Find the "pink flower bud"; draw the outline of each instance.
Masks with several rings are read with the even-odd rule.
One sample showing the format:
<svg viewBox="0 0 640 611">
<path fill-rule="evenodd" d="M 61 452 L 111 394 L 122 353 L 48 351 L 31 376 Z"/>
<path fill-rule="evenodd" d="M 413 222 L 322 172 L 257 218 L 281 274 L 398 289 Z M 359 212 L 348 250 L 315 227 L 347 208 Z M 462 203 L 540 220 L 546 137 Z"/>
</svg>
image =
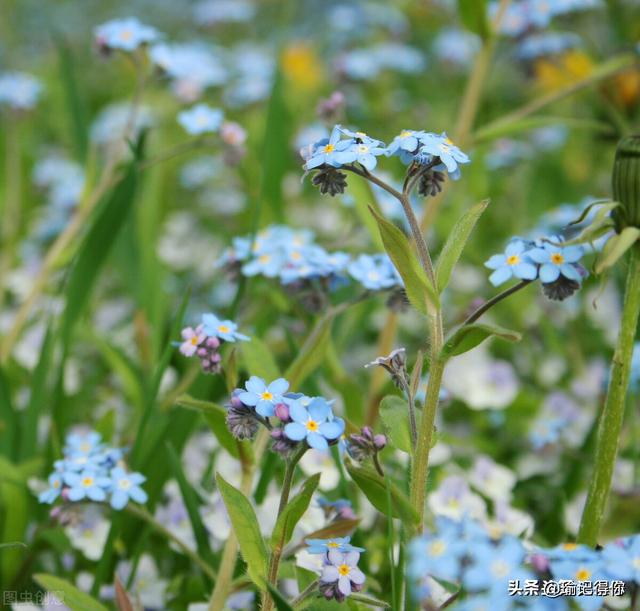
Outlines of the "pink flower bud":
<svg viewBox="0 0 640 611">
<path fill-rule="evenodd" d="M 290 418 L 289 409 L 287 405 L 283 403 L 278 403 L 275 407 L 274 411 L 276 417 L 280 419 L 283 422 L 289 422 Z"/>
</svg>

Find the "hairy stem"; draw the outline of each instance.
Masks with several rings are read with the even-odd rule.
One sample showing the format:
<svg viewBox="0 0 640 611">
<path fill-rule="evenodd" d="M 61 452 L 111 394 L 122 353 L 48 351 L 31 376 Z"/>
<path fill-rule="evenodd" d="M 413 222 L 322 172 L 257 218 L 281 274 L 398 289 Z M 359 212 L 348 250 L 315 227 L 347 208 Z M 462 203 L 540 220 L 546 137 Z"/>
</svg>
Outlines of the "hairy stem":
<svg viewBox="0 0 640 611">
<path fill-rule="evenodd" d="M 319 585 L 319 580 L 315 580 L 307 586 L 291 603 L 291 606 L 294 608 L 301 603 L 312 594 L 316 591 Z"/>
<path fill-rule="evenodd" d="M 587 500 L 583 513 L 578 538 L 579 542 L 592 546 L 596 546 L 611 485 L 625 409 L 625 400 L 629 382 L 633 350 L 640 311 L 640 244 L 636 244 L 631 250 L 620 329 L 611 367 L 609 383 L 604 407 L 600 419 L 596 443 L 594 474 L 590 484 Z"/>
<path fill-rule="evenodd" d="M 473 312 L 462 324 L 462 326 L 471 324 L 478 320 L 481 316 L 498 303 L 516 292 L 529 285 L 533 281 L 529 280 L 522 280 L 521 282 L 503 291 L 484 303 Z"/>
<path fill-rule="evenodd" d="M 287 459 L 284 478 L 277 515 L 278 519 L 288 504 L 296 466 L 299 461 L 306 450 L 306 445 L 303 443 L 300 448 L 296 451 Z M 269 563 L 268 576 L 268 582 L 276 588 L 280 561 L 284 546 L 283 540 L 285 533 L 283 528 L 281 540 L 277 542 L 273 549 Z M 272 611 L 274 602 L 269 593 L 265 590 L 262 597 L 262 611 Z"/>
</svg>

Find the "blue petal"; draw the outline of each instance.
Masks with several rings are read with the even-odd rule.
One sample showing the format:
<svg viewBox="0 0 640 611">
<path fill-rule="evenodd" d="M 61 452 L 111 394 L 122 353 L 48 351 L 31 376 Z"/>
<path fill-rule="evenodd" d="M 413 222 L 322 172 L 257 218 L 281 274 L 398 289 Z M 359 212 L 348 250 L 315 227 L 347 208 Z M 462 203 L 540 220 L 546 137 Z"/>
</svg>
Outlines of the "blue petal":
<svg viewBox="0 0 640 611">
<path fill-rule="evenodd" d="M 260 400 L 256 406 L 256 412 L 260 415 L 266 418 L 273 416 L 275 412 L 275 408 L 273 404 L 267 401 Z"/>
<path fill-rule="evenodd" d="M 141 487 L 135 486 L 130 489 L 129 494 L 130 498 L 138 503 L 142 504 L 147 503 L 148 497 L 145 491 Z"/>
<path fill-rule="evenodd" d="M 247 392 L 242 392 L 237 395 L 238 399 L 244 404 L 248 406 L 256 406 L 260 400 L 259 396 L 255 393 Z"/>
<path fill-rule="evenodd" d="M 534 280 L 537 276 L 537 267 L 530 263 L 521 263 L 513 267 L 514 275 L 518 278 L 529 280 Z"/>
<path fill-rule="evenodd" d="M 343 433 L 344 427 L 339 421 L 332 421 L 330 422 L 325 422 L 319 426 L 319 430 L 320 434 L 326 438 L 331 440 L 336 439 Z"/>
<path fill-rule="evenodd" d="M 246 389 L 250 392 L 256 394 L 260 394 L 266 390 L 266 384 L 263 379 L 256 376 L 251 376 L 245 385 Z"/>
<path fill-rule="evenodd" d="M 269 384 L 268 389 L 273 395 L 281 395 L 287 391 L 289 387 L 289 383 L 283 378 L 278 378 Z"/>
<path fill-rule="evenodd" d="M 319 450 L 324 451 L 328 450 L 328 444 L 326 439 L 321 435 L 317 433 L 313 432 L 307 435 L 307 442 L 309 446 L 315 449 Z"/>
<path fill-rule="evenodd" d="M 500 268 L 495 271 L 490 275 L 489 280 L 494 286 L 498 286 L 512 277 L 512 272 L 511 267 L 505 266 Z"/>
<path fill-rule="evenodd" d="M 584 253 L 582 247 L 578 246 L 570 246 L 565 248 L 564 248 L 562 253 L 565 261 L 568 263 L 573 263 L 579 261 L 582 257 Z"/>
<path fill-rule="evenodd" d="M 541 264 L 548 263 L 550 260 L 550 254 L 548 251 L 541 248 L 535 248 L 526 252 L 527 255 L 535 262 Z"/>
<path fill-rule="evenodd" d="M 560 272 L 559 268 L 552 264 L 548 263 L 541 266 L 539 274 L 540 280 L 544 283 L 549 283 L 553 282 L 559 278 Z"/>
<path fill-rule="evenodd" d="M 486 268 L 493 269 L 498 269 L 506 264 L 506 256 L 503 254 L 497 254 L 490 257 L 484 264 Z"/>
<path fill-rule="evenodd" d="M 299 402 L 294 402 L 290 404 L 289 413 L 292 420 L 301 424 L 305 424 L 309 419 L 309 414 L 305 408 L 301 406 Z"/>
<path fill-rule="evenodd" d="M 284 432 L 287 437 L 292 440 L 296 441 L 300 441 L 306 437 L 307 431 L 305 427 L 301 424 L 295 422 L 289 423 L 284 427 Z"/>
<path fill-rule="evenodd" d="M 313 420 L 318 421 L 325 421 L 328 417 L 331 412 L 331 409 L 324 399 L 320 398 L 315 398 L 309 405 L 307 409 L 309 414 Z"/>
<path fill-rule="evenodd" d="M 129 499 L 128 495 L 122 490 L 118 490 L 112 494 L 111 501 L 110 500 L 111 507 L 117 510 L 121 510 L 127 503 Z"/>
<path fill-rule="evenodd" d="M 569 263 L 565 263 L 560 266 L 560 270 L 563 276 L 569 279 L 577 282 L 581 282 L 581 277 L 578 271 L 575 266 Z"/>
</svg>

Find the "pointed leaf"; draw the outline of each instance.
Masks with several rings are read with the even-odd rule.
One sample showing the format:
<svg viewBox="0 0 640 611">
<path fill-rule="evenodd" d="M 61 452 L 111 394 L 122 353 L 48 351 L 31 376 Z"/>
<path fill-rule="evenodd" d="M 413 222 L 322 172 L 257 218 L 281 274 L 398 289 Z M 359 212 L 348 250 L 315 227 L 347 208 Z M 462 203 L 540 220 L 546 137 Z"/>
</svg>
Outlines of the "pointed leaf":
<svg viewBox="0 0 640 611">
<path fill-rule="evenodd" d="M 324 539 L 349 535 L 351 533 L 356 529 L 360 521 L 359 519 L 342 519 L 334 522 L 325 527 L 312 532 L 304 536 L 304 540 L 317 538 L 318 539 Z"/>
<path fill-rule="evenodd" d="M 293 608 L 288 602 L 281 592 L 275 587 L 270 583 L 266 583 L 267 587 L 270 594 L 275 604 L 277 611 L 293 611 Z"/>
<path fill-rule="evenodd" d="M 412 453 L 411 437 L 409 421 L 409 407 L 407 401 L 400 397 L 395 395 L 389 395 L 382 399 L 379 409 L 384 428 L 392 443 L 395 448 L 407 453 Z"/>
<path fill-rule="evenodd" d="M 64 605 L 73 611 L 108 611 L 106 607 L 89 595 L 79 589 L 67 581 L 53 575 L 45 574 L 36 574 L 32 577 L 38 584 L 49 592 L 62 594 L 61 598 Z"/>
<path fill-rule="evenodd" d="M 448 284 L 454 267 L 458 261 L 469 238 L 478 220 L 485 210 L 489 203 L 489 200 L 485 200 L 475 205 L 462 216 L 454 226 L 447 238 L 436 264 L 436 271 L 437 288 L 439 292 L 442 292 Z"/>
<path fill-rule="evenodd" d="M 256 337 L 252 337 L 250 342 L 242 342 L 240 346 L 242 361 L 249 374 L 258 376 L 270 381 L 280 377 L 280 370 L 269 348 L 263 341 Z"/>
<path fill-rule="evenodd" d="M 467 29 L 483 38 L 488 38 L 491 32 L 489 26 L 487 18 L 487 0 L 458 0 L 458 10 L 461 20 Z"/>
<path fill-rule="evenodd" d="M 490 337 L 496 337 L 505 341 L 514 342 L 520 341 L 522 335 L 517 332 L 497 326 L 481 323 L 475 323 L 460 327 L 446 342 L 441 352 L 441 358 L 447 359 L 464 353 L 474 348 Z"/>
<path fill-rule="evenodd" d="M 365 465 L 359 465 L 348 459 L 345 462 L 348 473 L 356 484 L 362 491 L 374 507 L 383 514 L 388 514 L 388 504 L 386 482 L 374 469 Z M 418 518 L 406 495 L 394 484 L 390 481 L 390 490 L 392 505 L 392 517 L 403 520 L 408 526 L 417 523 Z"/>
<path fill-rule="evenodd" d="M 430 284 L 415 255 L 405 234 L 397 227 L 370 208 L 371 212 L 376 219 L 382 240 L 386 251 L 403 280 L 408 298 L 412 305 L 420 312 L 424 314 L 434 313 L 439 307 L 439 299 L 434 289 Z"/>
<path fill-rule="evenodd" d="M 249 577 L 260 588 L 264 588 L 267 570 L 268 553 L 260 530 L 255 512 L 250 502 L 241 492 L 231 485 L 218 473 L 215 477 L 232 524 L 234 532 L 237 538 L 242 556 L 247 565 Z"/>
<path fill-rule="evenodd" d="M 601 256 L 597 262 L 595 268 L 595 272 L 599 274 L 612 266 L 637 242 L 640 237 L 640 229 L 632 226 L 628 226 L 619 234 L 614 236 L 608 240 L 603 249 Z"/>
<path fill-rule="evenodd" d="M 321 474 L 317 473 L 306 480 L 298 494 L 291 498 L 289 502 L 279 517 L 274 528 L 271 539 L 271 543 L 274 548 L 278 546 L 284 547 L 290 540 L 293 534 L 294 528 L 307 510 L 311 501 L 313 495 L 318 486 Z"/>
</svg>

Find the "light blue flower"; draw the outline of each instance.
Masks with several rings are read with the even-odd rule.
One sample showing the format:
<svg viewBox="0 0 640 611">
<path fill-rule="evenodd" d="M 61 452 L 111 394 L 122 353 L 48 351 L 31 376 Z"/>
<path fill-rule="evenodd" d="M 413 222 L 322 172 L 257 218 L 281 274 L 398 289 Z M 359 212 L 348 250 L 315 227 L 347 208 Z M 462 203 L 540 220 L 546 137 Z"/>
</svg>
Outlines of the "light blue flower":
<svg viewBox="0 0 640 611">
<path fill-rule="evenodd" d="M 347 149 L 345 149 L 344 153 L 352 153 L 354 157 L 353 161 L 359 163 L 370 171 L 376 167 L 377 163 L 377 156 L 386 154 L 387 150 L 384 146 L 362 142 L 353 141 Z"/>
<path fill-rule="evenodd" d="M 489 280 L 495 287 L 514 277 L 525 280 L 536 280 L 538 273 L 537 268 L 528 256 L 527 250 L 529 246 L 524 240 L 512 240 L 506 248 L 504 254 L 493 255 L 484 265 L 490 269 L 495 270 L 490 276 Z"/>
<path fill-rule="evenodd" d="M 593 582 L 607 579 L 607 575 L 605 571 L 601 556 L 598 554 L 585 559 L 575 558 L 566 556 L 561 560 L 551 560 L 550 565 L 550 569 L 554 579 L 559 580 L 570 580 L 575 582 L 588 581 Z M 580 595 L 573 598 L 582 611 L 599 611 L 603 603 L 603 596 Z"/>
<path fill-rule="evenodd" d="M 601 554 L 605 572 L 610 580 L 621 580 L 629 582 L 633 581 L 640 585 L 640 535 L 636 535 L 623 539 L 616 540 L 606 545 Z"/>
<path fill-rule="evenodd" d="M 94 32 L 97 44 L 102 47 L 130 52 L 136 50 L 139 46 L 158 40 L 160 36 L 159 32 L 154 28 L 143 24 L 135 17 L 113 20 L 100 25 L 95 28 Z"/>
<path fill-rule="evenodd" d="M 360 556 L 359 552 L 350 552 L 344 553 L 334 550 L 330 550 L 327 554 L 327 560 L 322 569 L 322 573 L 320 577 L 321 584 L 332 583 L 336 583 L 339 591 L 343 596 L 348 596 L 352 593 L 353 586 L 361 586 L 365 580 L 365 575 L 357 566 Z"/>
<path fill-rule="evenodd" d="M 457 179 L 459 175 L 459 165 L 470 163 L 470 158 L 463 152 L 450 140 L 445 132 L 439 135 L 432 133 L 423 134 L 420 138 L 421 145 L 420 152 L 427 153 L 439 158 L 452 179 Z"/>
<path fill-rule="evenodd" d="M 404 164 L 408 164 L 412 160 L 413 156 L 417 151 L 420 144 L 420 138 L 425 135 L 425 131 L 406 130 L 402 130 L 400 134 L 394 138 L 392 142 L 388 146 L 386 150 L 387 156 L 395 155 L 399 155 Z"/>
<path fill-rule="evenodd" d="M 398 273 L 387 254 L 379 254 L 369 255 L 363 254 L 350 263 L 347 269 L 349 274 L 358 281 L 366 288 L 370 290 L 382 290 L 402 285 L 402 281 Z"/>
<path fill-rule="evenodd" d="M 82 454 L 87 456 L 102 449 L 103 447 L 101 443 L 101 435 L 95 431 L 90 431 L 83 433 L 72 433 L 67 436 L 65 440 L 65 446 L 64 453 L 73 456 Z"/>
<path fill-rule="evenodd" d="M 544 32 L 531 35 L 524 39 L 517 49 L 517 55 L 520 59 L 531 60 L 544 56 L 555 55 L 562 53 L 568 49 L 578 47 L 581 43 L 581 38 L 576 34 L 565 32 Z"/>
<path fill-rule="evenodd" d="M 55 472 L 50 474 L 48 478 L 49 488 L 39 494 L 38 499 L 40 503 L 52 504 L 60 495 L 63 483 L 63 473 Z"/>
<path fill-rule="evenodd" d="M 346 163 L 351 163 L 355 160 L 357 156 L 351 147 L 354 141 L 352 138 L 341 140 L 342 133 L 340 127 L 334 127 L 328 140 L 322 140 L 315 144 L 311 153 L 305 164 L 304 169 L 309 170 L 326 164 L 335 167 L 339 167 Z"/>
<path fill-rule="evenodd" d="M 148 498 L 146 492 L 139 486 L 147 479 L 141 474 L 136 472 L 128 473 L 119 466 L 111 470 L 111 498 L 110 503 L 112 507 L 117 510 L 121 510 L 126 505 L 130 499 L 138 503 L 145 504 Z"/>
<path fill-rule="evenodd" d="M 364 144 L 370 147 L 384 147 L 384 143 L 382 141 L 372 138 L 364 132 L 358 131 L 353 131 L 340 125 L 334 126 L 339 129 L 342 134 L 354 140 L 358 143 Z"/>
<path fill-rule="evenodd" d="M 64 473 L 64 483 L 69 486 L 68 497 L 70 501 L 79 501 L 87 498 L 93 501 L 104 501 L 106 498 L 106 492 L 109 488 L 111 484 L 111 480 L 107 477 L 101 475 L 91 470 L 85 470 L 79 473 L 71 472 Z"/>
<path fill-rule="evenodd" d="M 202 315 L 202 321 L 204 333 L 210 337 L 216 337 L 225 341 L 231 342 L 240 341 L 249 341 L 249 337 L 238 332 L 238 325 L 230 320 L 222 320 L 212 313 L 207 313 Z"/>
<path fill-rule="evenodd" d="M 544 283 L 550 283 L 555 282 L 562 274 L 565 278 L 577 282 L 581 282 L 582 277 L 578 269 L 574 264 L 578 262 L 584 254 L 583 247 L 576 245 L 577 246 L 560 247 L 548 242 L 543 242 L 542 246 L 528 251 L 527 254 L 529 258 L 540 265 L 539 274 L 540 280 Z M 558 241 L 555 237 L 553 241 Z"/>
<path fill-rule="evenodd" d="M 206 104 L 198 104 L 187 110 L 183 111 L 178 114 L 178 121 L 183 128 L 191 135 L 199 135 L 217 132 L 223 120 L 224 115 L 221 109 L 216 108 L 212 108 Z"/>
<path fill-rule="evenodd" d="M 307 551 L 311 554 L 325 554 L 331 550 L 335 550 L 342 553 L 355 552 L 365 552 L 364 548 L 357 547 L 350 544 L 351 537 L 338 537 L 330 539 L 306 539 Z"/>
<path fill-rule="evenodd" d="M 328 450 L 328 441 L 337 440 L 344 431 L 344 421 L 338 418 L 333 418 L 331 407 L 322 397 L 316 397 L 311 400 L 307 407 L 302 406 L 304 399 L 287 400 L 290 416 L 293 422 L 287 424 L 284 429 L 285 436 L 294 441 L 300 441 L 304 439 L 310 447 L 319 450 Z"/>
<path fill-rule="evenodd" d="M 29 74 L 21 72 L 7 72 L 0 75 L 0 106 L 4 105 L 17 110 L 30 110 L 35 106 L 40 96 L 42 89 L 42 85 L 36 78 Z"/>
<path fill-rule="evenodd" d="M 286 261 L 286 256 L 281 250 L 275 250 L 268 252 L 262 252 L 242 266 L 242 273 L 247 276 L 263 275 L 269 278 L 274 278 L 279 275 Z"/>
<path fill-rule="evenodd" d="M 264 417 L 271 417 L 274 415 L 275 405 L 284 402 L 283 396 L 289 388 L 289 384 L 284 378 L 278 378 L 267 385 L 264 379 L 257 376 L 252 376 L 245 384 L 246 391 L 242 391 L 238 395 L 239 400 L 245 405 L 255 407 L 257 413 Z"/>
</svg>

